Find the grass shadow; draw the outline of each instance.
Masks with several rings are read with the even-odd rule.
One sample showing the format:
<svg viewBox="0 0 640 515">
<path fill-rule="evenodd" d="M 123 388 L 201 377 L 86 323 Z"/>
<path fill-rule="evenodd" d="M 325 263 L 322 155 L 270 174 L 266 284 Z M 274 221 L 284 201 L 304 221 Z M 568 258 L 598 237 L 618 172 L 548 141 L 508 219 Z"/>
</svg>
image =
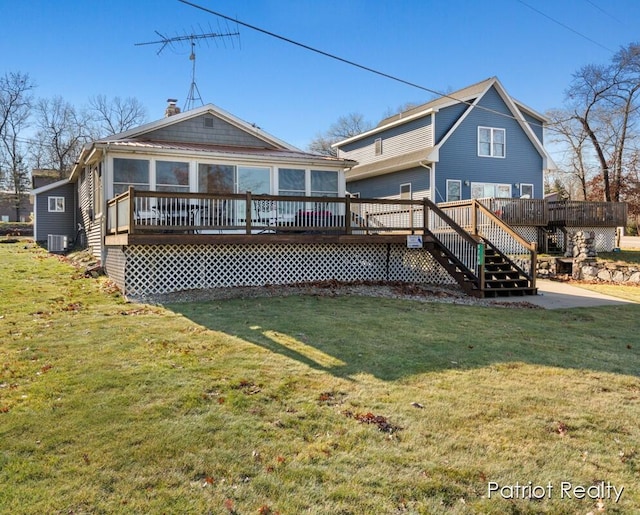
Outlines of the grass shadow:
<svg viewBox="0 0 640 515">
<path fill-rule="evenodd" d="M 520 362 L 556 367 L 591 370 L 638 376 L 640 372 L 640 346 L 637 342 L 640 309 L 637 305 L 548 311 L 518 308 L 493 308 L 350 296 L 338 297 L 298 296 L 251 299 L 240 299 L 171 305 L 166 307 L 208 329 L 223 332 L 337 377 L 348 378 L 364 373 L 385 380 L 396 380 L 422 373 L 453 369 L 470 369 L 498 363 Z"/>
</svg>

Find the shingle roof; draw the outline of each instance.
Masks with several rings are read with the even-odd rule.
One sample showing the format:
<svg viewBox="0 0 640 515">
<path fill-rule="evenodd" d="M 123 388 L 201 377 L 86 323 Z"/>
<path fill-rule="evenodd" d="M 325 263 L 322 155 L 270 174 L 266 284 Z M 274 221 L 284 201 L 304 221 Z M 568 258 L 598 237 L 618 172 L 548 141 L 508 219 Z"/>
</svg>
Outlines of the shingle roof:
<svg viewBox="0 0 640 515">
<path fill-rule="evenodd" d="M 428 102 L 412 108 L 384 119 L 378 123 L 377 127 L 381 127 L 427 110 L 442 107 L 449 104 L 461 101 L 468 101 L 475 98 L 486 90 L 490 83 L 494 81 L 496 77 L 492 77 L 454 92 L 442 96 Z"/>
</svg>

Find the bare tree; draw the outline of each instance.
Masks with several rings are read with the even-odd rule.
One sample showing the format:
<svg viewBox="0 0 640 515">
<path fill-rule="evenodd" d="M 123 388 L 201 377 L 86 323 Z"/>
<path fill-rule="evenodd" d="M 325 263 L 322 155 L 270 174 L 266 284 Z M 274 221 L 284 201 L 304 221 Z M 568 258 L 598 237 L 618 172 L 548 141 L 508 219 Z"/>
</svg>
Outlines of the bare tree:
<svg viewBox="0 0 640 515">
<path fill-rule="evenodd" d="M 571 106 L 572 115 L 581 125 L 592 145 L 599 165 L 602 178 L 604 199 L 619 201 L 622 188 L 627 147 L 638 113 L 638 98 L 640 94 L 640 43 L 632 43 L 616 53 L 610 65 L 584 65 L 575 75 L 566 96 Z"/>
<path fill-rule="evenodd" d="M 75 108 L 60 97 L 55 97 L 51 99 L 40 99 L 36 105 L 35 112 L 38 131 L 36 136 L 37 142 L 33 154 L 40 167 L 57 170 L 60 179 L 68 177 L 84 143 L 90 140 L 87 122 L 78 115 Z"/>
<path fill-rule="evenodd" d="M 145 122 L 147 115 L 146 109 L 138 99 L 131 97 L 124 99 L 117 96 L 110 100 L 104 95 L 99 95 L 89 99 L 91 116 L 93 123 L 96 138 L 117 134 L 138 126 Z"/>
<path fill-rule="evenodd" d="M 564 157 L 558 161 L 560 165 L 559 175 L 555 174 L 555 178 L 562 184 L 567 191 L 575 190 L 574 186 L 577 182 L 578 198 L 587 199 L 587 184 L 594 173 L 593 160 L 589 158 L 588 146 L 589 142 L 587 134 L 582 125 L 569 111 L 557 109 L 548 111 L 546 114 L 550 121 L 548 128 L 550 133 L 549 142 L 557 145 L 564 150 Z"/>
<path fill-rule="evenodd" d="M 337 151 L 330 146 L 337 142 L 365 132 L 372 128 L 372 124 L 364 119 L 364 115 L 357 113 L 351 113 L 347 115 L 339 117 L 337 121 L 329 127 L 327 131 L 316 136 L 308 145 L 308 150 L 324 155 L 336 157 Z"/>
<path fill-rule="evenodd" d="M 27 128 L 31 111 L 32 99 L 31 91 L 36 87 L 28 74 L 16 72 L 6 74 L 0 78 L 0 182 L 15 194 L 16 219 L 20 220 L 20 203 L 29 185 L 29 178 L 25 160 L 24 141 L 21 137 L 22 132 Z"/>
</svg>

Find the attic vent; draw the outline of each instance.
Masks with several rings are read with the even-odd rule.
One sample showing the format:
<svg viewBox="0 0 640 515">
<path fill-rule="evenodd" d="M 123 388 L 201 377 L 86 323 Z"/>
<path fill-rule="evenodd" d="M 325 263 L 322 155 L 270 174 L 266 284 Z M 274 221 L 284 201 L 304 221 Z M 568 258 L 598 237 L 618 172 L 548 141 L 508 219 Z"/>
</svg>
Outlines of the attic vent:
<svg viewBox="0 0 640 515">
<path fill-rule="evenodd" d="M 214 119 L 211 117 L 205 117 L 204 120 L 204 127 L 207 128 L 213 128 L 214 126 Z"/>
<path fill-rule="evenodd" d="M 48 243 L 47 248 L 49 252 L 65 252 L 68 248 L 68 237 L 65 235 L 58 235 L 48 234 Z"/>
</svg>

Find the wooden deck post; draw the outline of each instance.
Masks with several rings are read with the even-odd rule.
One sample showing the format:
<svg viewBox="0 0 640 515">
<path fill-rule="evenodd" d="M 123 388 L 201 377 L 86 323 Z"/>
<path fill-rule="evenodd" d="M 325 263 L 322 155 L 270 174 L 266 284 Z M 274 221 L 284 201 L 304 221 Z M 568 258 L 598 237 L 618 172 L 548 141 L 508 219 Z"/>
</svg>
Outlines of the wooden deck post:
<svg viewBox="0 0 640 515">
<path fill-rule="evenodd" d="M 246 195 L 245 217 L 246 229 L 246 235 L 250 235 L 252 231 L 251 212 L 252 214 L 251 197 L 251 192 L 247 190 Z"/>
<path fill-rule="evenodd" d="M 531 288 L 536 288 L 537 264 L 537 242 L 532 242 L 533 249 L 531 251 Z"/>
<path fill-rule="evenodd" d="M 345 196 L 345 207 L 344 226 L 344 230 L 345 234 L 349 235 L 352 233 L 351 224 L 351 207 L 350 196 Z"/>
<path fill-rule="evenodd" d="M 477 207 L 478 202 L 475 200 L 473 200 L 471 208 L 471 212 L 472 218 L 471 217 L 472 230 L 472 234 L 475 236 L 479 235 L 478 234 L 477 213 Z"/>
<path fill-rule="evenodd" d="M 425 235 L 429 233 L 429 209 L 428 200 L 425 196 L 425 198 L 423 198 L 423 234 Z"/>
<path fill-rule="evenodd" d="M 135 231 L 135 194 L 133 186 L 129 186 L 128 191 L 129 204 L 128 215 L 128 233 L 132 235 Z M 118 221 L 118 209 L 116 204 L 116 228 L 119 226 Z"/>
</svg>

